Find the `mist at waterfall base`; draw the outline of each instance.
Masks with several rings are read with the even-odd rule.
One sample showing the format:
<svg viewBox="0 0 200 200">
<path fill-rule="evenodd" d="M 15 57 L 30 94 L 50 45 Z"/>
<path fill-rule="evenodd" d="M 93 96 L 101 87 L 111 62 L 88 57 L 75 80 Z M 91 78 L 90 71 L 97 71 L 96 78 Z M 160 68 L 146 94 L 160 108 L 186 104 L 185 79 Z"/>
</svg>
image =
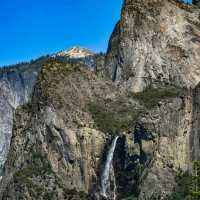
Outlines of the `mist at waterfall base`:
<svg viewBox="0 0 200 200">
<path fill-rule="evenodd" d="M 101 195 L 106 198 L 107 198 L 108 194 L 108 192 L 110 185 L 110 171 L 113 166 L 112 164 L 114 153 L 119 136 L 116 136 L 113 140 L 110 148 L 108 152 L 108 153 L 105 165 L 101 178 Z M 115 199 L 115 187 L 116 189 L 115 181 L 115 177 L 113 177 L 114 181 L 114 189 L 113 193 L 114 191 L 113 199 Z"/>
</svg>

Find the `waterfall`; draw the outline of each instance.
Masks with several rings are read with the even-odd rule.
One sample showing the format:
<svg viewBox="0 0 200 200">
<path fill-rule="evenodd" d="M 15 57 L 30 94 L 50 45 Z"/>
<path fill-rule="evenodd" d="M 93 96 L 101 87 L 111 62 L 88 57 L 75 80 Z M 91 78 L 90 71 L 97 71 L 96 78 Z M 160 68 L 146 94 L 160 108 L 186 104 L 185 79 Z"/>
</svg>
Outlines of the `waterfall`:
<svg viewBox="0 0 200 200">
<path fill-rule="evenodd" d="M 103 196 L 106 197 L 107 197 L 107 194 L 108 190 L 107 192 L 109 185 L 109 179 L 110 171 L 112 164 L 113 157 L 117 141 L 119 137 L 120 136 L 116 136 L 112 142 L 111 146 L 108 153 L 105 166 L 101 177 L 101 188 L 102 192 L 101 190 Z M 114 195 L 115 197 L 115 194 Z"/>
</svg>

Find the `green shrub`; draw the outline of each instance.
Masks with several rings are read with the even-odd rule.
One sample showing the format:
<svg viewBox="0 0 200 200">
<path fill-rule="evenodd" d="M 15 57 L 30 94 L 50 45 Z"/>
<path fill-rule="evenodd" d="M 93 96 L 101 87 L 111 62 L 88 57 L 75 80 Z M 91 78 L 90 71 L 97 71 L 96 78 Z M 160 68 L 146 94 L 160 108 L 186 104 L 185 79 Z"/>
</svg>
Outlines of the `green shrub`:
<svg viewBox="0 0 200 200">
<path fill-rule="evenodd" d="M 16 172 L 14 177 L 17 182 L 19 182 L 23 183 L 29 182 L 30 179 L 34 177 L 42 177 L 46 175 L 50 175 L 53 174 L 52 168 L 51 167 L 49 163 L 43 158 L 38 154 L 34 153 L 32 154 L 32 158 L 30 162 L 30 163 L 20 170 Z"/>
<path fill-rule="evenodd" d="M 131 127 L 138 117 L 140 112 L 142 112 L 138 109 L 137 109 L 131 105 L 127 105 L 126 102 L 111 102 L 106 104 L 105 102 L 100 102 L 96 101 L 98 102 L 90 102 L 88 105 L 88 109 L 91 114 L 94 121 L 94 126 L 100 130 L 107 133 L 113 134 L 117 134 L 122 131 L 127 131 L 127 129 Z"/>
<path fill-rule="evenodd" d="M 174 192 L 169 196 L 164 199 L 167 200 L 199 200 L 200 198 L 200 161 L 195 161 L 193 164 L 193 171 L 192 173 L 186 172 L 182 172 L 178 173 L 176 177 L 177 187 L 176 187 Z"/>
<path fill-rule="evenodd" d="M 167 87 L 163 88 L 148 88 L 146 89 L 142 92 L 134 94 L 132 94 L 132 97 L 136 99 L 141 103 L 148 109 L 150 109 L 158 105 L 159 101 L 170 98 L 172 98 L 176 97 L 180 95 L 182 90 L 178 88 L 172 87 Z"/>
<path fill-rule="evenodd" d="M 140 200 L 138 198 L 134 197 L 128 197 L 123 199 L 121 200 Z"/>
<path fill-rule="evenodd" d="M 192 176 L 187 172 L 182 172 L 178 174 L 177 174 L 176 178 L 177 186 L 174 192 L 170 195 L 165 198 L 165 200 L 183 200 L 187 198 L 189 196 L 190 192 L 190 186 L 192 182 Z"/>
</svg>

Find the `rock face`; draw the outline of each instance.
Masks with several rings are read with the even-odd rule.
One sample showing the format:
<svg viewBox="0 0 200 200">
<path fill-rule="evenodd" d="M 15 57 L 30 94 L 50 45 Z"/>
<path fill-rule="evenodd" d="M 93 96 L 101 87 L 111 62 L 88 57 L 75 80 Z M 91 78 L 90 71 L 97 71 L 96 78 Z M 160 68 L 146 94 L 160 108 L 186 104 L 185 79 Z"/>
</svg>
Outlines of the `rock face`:
<svg viewBox="0 0 200 200">
<path fill-rule="evenodd" d="M 190 94 L 182 98 L 178 98 L 168 102 L 167 104 L 163 104 L 158 108 L 152 112 L 150 112 L 140 120 L 140 123 L 148 130 L 156 134 L 158 138 L 158 145 L 156 150 L 154 153 L 153 162 L 149 168 L 148 173 L 141 187 L 141 191 L 140 196 L 144 198 L 148 198 L 153 197 L 161 195 L 164 196 L 172 191 L 176 183 L 175 180 L 175 173 L 180 170 L 186 171 L 190 169 L 192 163 L 192 159 L 190 155 L 191 148 L 193 148 L 193 145 L 190 146 L 190 136 L 193 129 L 193 112 L 192 95 Z"/>
<path fill-rule="evenodd" d="M 148 99 L 152 93 L 157 94 L 152 99 L 151 103 L 146 102 L 142 96 L 134 95 L 115 85 L 112 81 L 103 79 L 90 70 L 78 63 L 67 64 L 50 58 L 45 64 L 41 71 L 30 103 L 18 109 L 15 116 L 11 149 L 4 170 L 4 174 L 1 184 L 0 199 L 44 199 L 48 198 L 59 199 L 101 199 L 101 173 L 103 172 L 108 151 L 115 134 L 119 134 L 120 138 L 116 142 L 113 163 L 113 167 L 110 171 L 109 183 L 114 192 L 111 199 L 115 196 L 119 199 L 130 196 L 150 197 L 161 193 L 170 193 L 175 185 L 174 174 L 178 168 L 186 169 L 189 165 L 189 159 L 187 145 L 190 122 L 190 94 L 183 93 L 180 97 L 179 89 L 171 87 L 158 90 L 153 89 L 150 93 L 142 94 Z M 148 183 L 154 181 L 151 189 Z"/>
<path fill-rule="evenodd" d="M 16 110 L 10 151 L 3 172 L 3 177 L 0 183 L 0 199 L 5 200 L 24 199 L 28 200 L 59 199 L 119 200 L 131 197 L 148 200 L 157 199 L 162 199 L 172 192 L 176 186 L 176 174 L 180 171 L 190 170 L 192 161 L 199 160 L 200 145 L 199 141 L 199 100 L 200 94 L 199 75 L 199 21 L 200 9 L 171 0 L 162 1 L 158 0 L 125 0 L 122 11 L 122 16 L 111 37 L 105 64 L 104 55 L 93 57 L 94 63 L 81 59 L 75 60 L 66 58 L 62 55 L 51 57 L 45 61 L 39 74 L 29 102 Z M 109 169 L 105 167 L 109 160 Z M 22 95 L 19 99 L 26 98 Z"/>
<path fill-rule="evenodd" d="M 98 181 L 98 169 L 104 147 L 109 136 L 102 132 L 93 128 L 91 116 L 87 113 L 87 103 L 103 95 L 111 95 L 113 86 L 108 83 L 99 81 L 94 73 L 84 68 L 80 68 L 75 64 L 66 64 L 55 61 L 50 61 L 42 70 L 33 95 L 32 103 L 18 110 L 16 117 L 11 149 L 5 168 L 6 179 L 3 182 L 2 188 L 7 188 L 0 193 L 3 195 L 2 199 L 7 199 L 20 198 L 31 199 L 38 198 L 42 199 L 51 194 L 53 199 L 71 199 L 70 195 L 77 199 L 82 199 L 86 198 L 89 192 Z M 42 174 L 38 174 L 37 170 L 39 170 Z M 47 183 L 47 187 L 43 186 Z M 43 190 L 38 190 L 38 187 Z"/>
<path fill-rule="evenodd" d="M 200 68 L 199 61 L 199 18 L 200 10 L 192 6 L 181 4 L 175 1 L 153 1 L 149 0 L 141 1 L 137 1 L 125 0 L 120 21 L 116 26 L 111 37 L 106 58 L 106 65 L 107 75 L 114 81 L 122 85 L 130 91 L 138 93 L 145 90 L 149 87 L 159 87 L 162 85 L 172 85 L 183 88 L 195 88 L 200 81 L 199 72 Z M 141 126 L 147 130 L 151 130 L 158 138 L 156 150 L 144 141 L 147 152 L 151 149 L 154 149 L 153 158 L 148 167 L 148 172 L 140 188 L 139 196 L 143 199 L 156 198 L 160 196 L 164 196 L 172 190 L 175 184 L 175 172 L 179 169 L 186 170 L 190 168 L 192 160 L 199 160 L 199 156 L 198 115 L 198 87 L 194 95 L 190 94 L 163 105 L 154 110 L 149 112 L 138 121 Z"/>
<path fill-rule="evenodd" d="M 191 160 L 200 160 L 200 137 L 198 131 L 199 133 L 199 122 L 200 118 L 199 113 L 200 108 L 199 107 L 200 90 L 200 86 L 198 85 L 193 92 L 193 117 L 192 122 L 193 128 L 192 126 L 192 131 L 190 139 L 190 143 L 191 149 L 190 154 Z"/>
<path fill-rule="evenodd" d="M 1 167 L 4 163 L 10 146 L 10 140 L 12 135 L 13 115 L 14 111 L 18 106 L 28 102 L 29 98 L 31 94 L 32 88 L 36 79 L 38 72 L 40 68 L 38 65 L 38 62 L 35 62 L 30 65 L 31 64 L 23 64 L 3 69 L 0 72 L 0 165 Z"/>
<path fill-rule="evenodd" d="M 49 56 L 45 56 L 38 59 L 29 63 L 24 63 L 13 66 L 7 67 L 0 70 L 0 130 L 0 175 L 1 173 L 1 169 L 6 159 L 7 154 L 10 146 L 10 142 L 12 134 L 13 120 L 13 114 L 15 110 L 18 106 L 22 105 L 28 102 L 31 96 L 33 87 L 38 74 L 43 64 L 48 57 Z M 95 71 L 98 71 L 99 75 L 101 73 L 104 62 L 104 55 L 96 55 L 86 49 L 82 48 L 72 48 L 69 52 L 65 51 L 66 55 L 60 56 L 62 55 L 56 55 L 56 59 L 64 60 L 64 62 L 69 62 L 69 60 L 74 60 L 74 62 L 81 62 L 85 64 Z M 71 54 L 73 50 L 74 54 L 78 53 L 80 57 L 74 58 Z M 70 57 L 67 55 L 71 55 Z"/>
<path fill-rule="evenodd" d="M 195 87 L 199 81 L 200 66 L 198 60 L 200 59 L 199 48 L 199 36 L 200 32 L 199 19 L 199 9 L 195 9 L 191 6 L 182 4 L 172 0 L 165 0 L 167 1 L 158 0 L 154 1 L 150 0 L 125 0 L 122 11 L 121 19 L 118 24 L 117 24 L 110 40 L 107 56 L 107 71 L 109 76 L 115 81 L 120 81 L 127 85 L 130 90 L 134 92 L 139 92 L 150 85 L 158 86 L 157 85 L 173 84 L 179 87 Z"/>
</svg>

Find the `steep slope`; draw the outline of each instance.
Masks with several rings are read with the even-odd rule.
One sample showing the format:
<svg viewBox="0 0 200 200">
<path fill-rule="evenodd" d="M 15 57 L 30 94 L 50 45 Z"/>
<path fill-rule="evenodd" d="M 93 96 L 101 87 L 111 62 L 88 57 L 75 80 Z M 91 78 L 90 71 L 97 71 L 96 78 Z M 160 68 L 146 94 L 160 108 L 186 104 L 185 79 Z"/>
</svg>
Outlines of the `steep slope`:
<svg viewBox="0 0 200 200">
<path fill-rule="evenodd" d="M 171 84 L 181 87 L 193 88 L 198 84 L 200 77 L 199 71 L 200 69 L 199 61 L 200 57 L 199 50 L 200 33 L 199 18 L 200 10 L 193 5 L 182 4 L 172 0 L 165 0 L 167 1 L 158 0 L 154 1 L 150 0 L 125 0 L 123 6 L 121 18 L 114 31 L 110 40 L 107 57 L 107 73 L 114 81 L 125 81 L 127 88 L 134 92 L 138 92 L 151 85 L 152 86 Z"/>
<path fill-rule="evenodd" d="M 28 101 L 31 94 L 32 88 L 37 77 L 38 72 L 41 66 L 40 62 L 39 60 L 29 64 L 30 63 L 21 64 L 11 67 L 5 68 L 0 70 L 0 166 L 3 166 L 9 149 L 11 136 L 12 136 L 13 114 L 15 109 L 20 105 L 22 105 Z"/>
<path fill-rule="evenodd" d="M 13 114 L 15 110 L 18 106 L 22 105 L 28 102 L 32 93 L 32 89 L 34 85 L 37 78 L 38 73 L 46 59 L 48 59 L 48 56 L 45 56 L 29 63 L 24 63 L 13 66 L 9 66 L 2 69 L 0 69 L 0 175 L 1 173 L 1 169 L 6 159 L 7 154 L 9 150 L 10 145 L 10 141 L 12 134 L 13 118 Z M 73 61 L 74 62 L 81 62 L 85 64 L 93 70 L 97 71 L 101 73 L 104 62 L 104 55 L 97 55 L 84 48 L 72 48 L 72 49 L 64 51 L 66 53 L 60 54 L 56 54 L 53 56 L 65 62 Z M 77 53 L 79 54 L 78 58 L 71 56 Z M 98 64 L 98 69 L 96 68 Z"/>
<path fill-rule="evenodd" d="M 106 58 L 106 65 L 107 75 L 115 82 L 123 86 L 133 92 L 139 92 L 149 90 L 148 88 L 172 85 L 182 88 L 195 88 L 198 84 L 200 80 L 199 73 L 200 68 L 199 61 L 199 57 L 200 9 L 193 5 L 188 5 L 171 0 L 163 1 L 158 0 L 154 1 L 149 0 L 139 1 L 125 0 L 123 6 L 121 18 L 115 28 L 111 37 Z M 166 104 L 164 115 L 160 112 L 154 115 L 154 111 L 139 122 L 148 130 L 152 130 L 159 135 L 159 144 L 157 150 L 154 155 L 154 161 L 149 167 L 148 174 L 142 184 L 140 195 L 141 198 L 158 198 L 165 195 L 171 191 L 175 184 L 175 173 L 178 169 L 185 170 L 190 169 L 192 160 L 199 160 L 199 151 L 198 120 L 199 116 L 198 101 L 198 89 L 195 89 L 195 95 L 189 94 L 189 96 L 177 101 L 172 111 Z M 144 94 L 141 98 L 145 98 Z M 172 112 L 175 108 L 175 113 Z"/>
<path fill-rule="evenodd" d="M 88 110 L 87 105 L 96 99 L 107 98 L 108 100 L 114 96 L 112 83 L 99 80 L 94 73 L 76 64 L 65 64 L 59 61 L 50 60 L 42 70 L 35 89 L 31 105 L 26 106 L 18 111 L 16 115 L 16 119 L 10 154 L 5 169 L 5 173 L 7 178 L 3 179 L 3 186 L 8 188 L 0 193 L 3 194 L 3 199 L 11 199 L 15 198 L 32 199 L 38 198 L 43 199 L 47 194 L 52 194 L 55 199 L 70 199 L 70 195 L 79 199 L 80 195 L 87 196 L 89 192 L 99 180 L 97 176 L 99 165 L 106 143 L 106 139 L 109 139 L 109 135 L 93 128 L 92 118 Z M 43 174 L 38 174 L 34 169 L 44 170 Z M 48 166 L 48 170 L 43 168 L 43 162 Z M 38 189 L 37 185 L 41 182 L 39 186 L 41 190 L 38 195 Z M 47 187 L 43 186 L 47 183 Z"/>
</svg>

